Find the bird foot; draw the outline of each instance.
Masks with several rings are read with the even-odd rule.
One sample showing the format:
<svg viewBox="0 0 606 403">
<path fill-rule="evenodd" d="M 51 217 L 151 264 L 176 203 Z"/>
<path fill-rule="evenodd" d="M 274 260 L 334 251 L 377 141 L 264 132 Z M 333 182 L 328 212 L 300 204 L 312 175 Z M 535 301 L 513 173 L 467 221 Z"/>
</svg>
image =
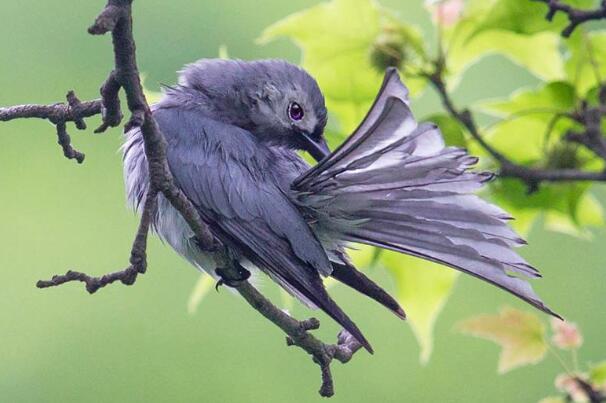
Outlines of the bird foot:
<svg viewBox="0 0 606 403">
<path fill-rule="evenodd" d="M 218 292 L 219 286 L 225 285 L 229 287 L 236 288 L 240 286 L 244 282 L 250 278 L 251 273 L 239 264 L 237 264 L 238 276 L 232 276 L 231 273 L 228 274 L 226 269 L 220 268 L 215 269 L 215 273 L 220 277 L 219 281 L 216 283 L 215 288 Z"/>
<path fill-rule="evenodd" d="M 211 244 L 207 244 L 202 242 L 195 236 L 191 239 L 193 239 L 193 241 L 200 250 L 204 252 L 216 252 L 220 249 L 221 245 L 220 243 L 215 240 L 216 241 Z"/>
</svg>

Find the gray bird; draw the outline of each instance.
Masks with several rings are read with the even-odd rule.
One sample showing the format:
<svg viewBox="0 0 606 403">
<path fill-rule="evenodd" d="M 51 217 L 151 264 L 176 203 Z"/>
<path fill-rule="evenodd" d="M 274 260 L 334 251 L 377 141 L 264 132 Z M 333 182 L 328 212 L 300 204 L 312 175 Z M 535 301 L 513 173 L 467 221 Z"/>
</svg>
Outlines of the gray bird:
<svg viewBox="0 0 606 403">
<path fill-rule="evenodd" d="M 511 218 L 506 212 L 472 194 L 492 178 L 493 174 L 469 170 L 478 160 L 459 148 L 447 147 L 436 124 L 415 122 L 409 107 L 408 92 L 394 69 L 388 70 L 377 98 L 362 123 L 346 141 L 331 154 L 322 135 L 328 118 L 323 95 L 316 81 L 301 68 L 281 60 L 247 61 L 204 59 L 186 66 L 181 72 L 178 85 L 165 88 L 162 100 L 153 107 L 153 114 L 168 143 L 168 162 L 178 187 L 187 195 L 211 230 L 242 266 L 242 273 L 259 269 L 308 306 L 322 309 L 372 352 L 371 346 L 354 323 L 328 295 L 321 278 L 330 276 L 379 302 L 403 319 L 406 315 L 395 299 L 353 266 L 344 250 L 350 242 L 367 244 L 441 263 L 479 278 L 508 291 L 541 310 L 558 316 L 545 306 L 523 277 L 540 277 L 540 273 L 511 249 L 525 243 L 505 222 Z M 153 227 L 160 237 L 196 267 L 220 280 L 221 268 L 199 246 L 189 226 L 161 194 Z M 139 211 L 148 189 L 148 170 L 140 131 L 136 128 L 128 133 L 123 147 L 125 180 L 129 203 Z M 311 168 L 296 151 L 308 151 L 319 163 Z"/>
</svg>

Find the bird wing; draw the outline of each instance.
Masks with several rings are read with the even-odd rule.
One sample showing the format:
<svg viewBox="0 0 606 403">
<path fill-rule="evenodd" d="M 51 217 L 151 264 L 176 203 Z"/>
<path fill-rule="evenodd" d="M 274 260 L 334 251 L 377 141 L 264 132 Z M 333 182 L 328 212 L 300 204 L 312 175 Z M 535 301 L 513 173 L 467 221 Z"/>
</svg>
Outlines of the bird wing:
<svg viewBox="0 0 606 403">
<path fill-rule="evenodd" d="M 252 134 L 242 129 L 207 118 L 197 112 L 174 108 L 156 109 L 154 116 L 168 142 L 167 155 L 170 169 L 178 186 L 195 206 L 218 238 L 229 247 L 233 247 L 285 288 L 305 301 L 320 308 L 343 326 L 371 352 L 371 347 L 356 326 L 328 295 L 319 274 L 330 275 L 332 268 L 326 253 L 301 214 L 275 179 L 276 174 L 270 150 L 257 144 Z"/>
<path fill-rule="evenodd" d="M 482 200 L 474 193 L 494 176 L 490 173 L 471 171 L 477 160 L 462 149 L 446 146 L 437 125 L 416 122 L 409 107 L 406 88 L 400 81 L 396 70 L 388 70 L 381 90 L 374 105 L 361 125 L 338 149 L 319 164 L 294 182 L 294 190 L 299 192 L 298 202 L 315 212 L 329 226 L 344 239 L 389 249 L 444 264 L 484 280 L 508 291 L 543 311 L 557 316 L 538 297 L 524 277 L 540 277 L 539 273 L 512 249 L 525 243 L 506 223 L 511 217 L 499 208 Z"/>
<path fill-rule="evenodd" d="M 377 125 L 384 120 L 384 110 L 389 107 L 392 99 L 398 99 L 409 107 L 408 90 L 401 82 L 397 70 L 389 67 L 386 72 L 382 85 L 369 111 L 363 120 L 353 133 L 335 150 L 330 155 L 294 181 L 293 186 L 299 188 L 304 188 L 320 178 L 328 175 L 345 166 L 360 154 L 358 148 L 361 145 L 372 148 L 386 142 L 393 142 L 397 134 L 396 130 L 402 133 L 409 127 L 405 125 L 401 127 L 383 127 L 381 131 L 375 130 Z"/>
</svg>

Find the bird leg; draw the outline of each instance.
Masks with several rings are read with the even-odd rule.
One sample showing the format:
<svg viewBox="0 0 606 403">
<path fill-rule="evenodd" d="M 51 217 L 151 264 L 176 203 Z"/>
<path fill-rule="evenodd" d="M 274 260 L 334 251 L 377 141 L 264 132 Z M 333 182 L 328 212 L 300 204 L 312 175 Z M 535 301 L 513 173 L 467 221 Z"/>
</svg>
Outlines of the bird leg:
<svg viewBox="0 0 606 403">
<path fill-rule="evenodd" d="M 237 269 L 237 274 L 235 277 L 230 271 L 223 268 L 219 268 L 215 269 L 215 273 L 220 277 L 219 281 L 216 284 L 215 288 L 218 292 L 219 287 L 223 285 L 234 288 L 238 288 L 241 284 L 249 279 L 252 274 L 240 264 L 236 262 L 234 262 Z"/>
</svg>

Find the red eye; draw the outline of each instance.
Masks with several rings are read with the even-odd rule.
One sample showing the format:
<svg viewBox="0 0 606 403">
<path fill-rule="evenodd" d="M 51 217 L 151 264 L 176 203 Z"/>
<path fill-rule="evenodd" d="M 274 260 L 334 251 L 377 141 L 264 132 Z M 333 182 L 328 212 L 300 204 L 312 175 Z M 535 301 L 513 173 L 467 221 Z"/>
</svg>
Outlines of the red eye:
<svg viewBox="0 0 606 403">
<path fill-rule="evenodd" d="M 292 102 L 288 107 L 288 114 L 291 119 L 295 121 L 299 121 L 304 117 L 304 113 L 303 109 L 298 103 L 294 102 Z"/>
</svg>

